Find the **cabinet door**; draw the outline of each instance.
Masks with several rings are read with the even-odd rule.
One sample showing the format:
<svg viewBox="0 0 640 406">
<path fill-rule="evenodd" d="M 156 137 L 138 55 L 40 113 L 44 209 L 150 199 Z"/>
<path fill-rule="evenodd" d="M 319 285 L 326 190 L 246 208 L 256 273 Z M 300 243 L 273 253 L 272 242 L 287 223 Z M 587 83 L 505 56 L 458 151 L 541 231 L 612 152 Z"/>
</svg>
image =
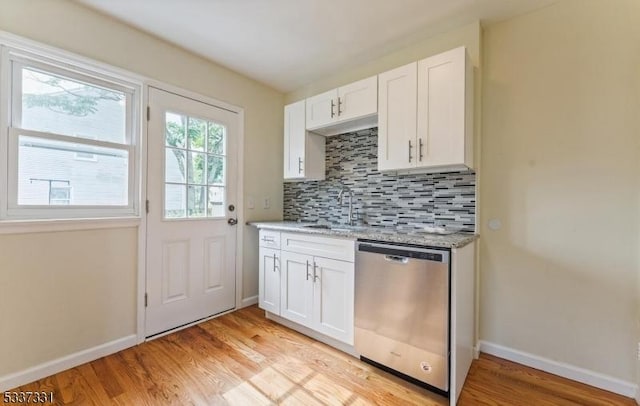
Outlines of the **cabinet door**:
<svg viewBox="0 0 640 406">
<path fill-rule="evenodd" d="M 354 322 L 354 263 L 315 257 L 313 266 L 314 286 L 314 319 L 313 328 L 321 333 L 353 346 Z"/>
<path fill-rule="evenodd" d="M 382 171 L 386 170 L 405 169 L 415 167 L 416 158 L 416 127 L 417 83 L 417 63 L 415 62 L 378 75 L 378 101 L 379 105 L 378 118 L 379 123 L 378 140 L 378 169 Z"/>
<path fill-rule="evenodd" d="M 464 46 L 425 59 L 418 62 L 418 116 L 417 121 L 418 161 L 417 166 L 447 166 L 465 164 L 465 64 L 466 52 Z"/>
<path fill-rule="evenodd" d="M 304 178 L 305 174 L 305 139 L 306 135 L 305 118 L 305 101 L 304 100 L 287 105 L 284 109 L 284 179 Z"/>
<path fill-rule="evenodd" d="M 363 80 L 358 81 L 348 85 L 338 88 L 338 108 L 337 106 L 338 121 L 344 121 L 356 119 L 377 114 L 377 75 Z"/>
<path fill-rule="evenodd" d="M 338 117 L 337 113 L 337 99 L 338 93 L 337 88 L 329 91 L 306 99 L 306 129 L 311 130 L 331 124 L 337 121 Z"/>
<path fill-rule="evenodd" d="M 313 277 L 312 273 L 313 257 L 305 255 L 282 251 L 281 254 L 281 289 L 280 316 L 305 326 L 311 327 L 313 314 L 312 312 L 313 300 Z"/>
<path fill-rule="evenodd" d="M 272 313 L 280 314 L 280 291 L 281 287 L 280 280 L 280 251 L 275 249 L 260 247 L 259 252 L 260 259 L 259 268 L 259 307 Z"/>
</svg>

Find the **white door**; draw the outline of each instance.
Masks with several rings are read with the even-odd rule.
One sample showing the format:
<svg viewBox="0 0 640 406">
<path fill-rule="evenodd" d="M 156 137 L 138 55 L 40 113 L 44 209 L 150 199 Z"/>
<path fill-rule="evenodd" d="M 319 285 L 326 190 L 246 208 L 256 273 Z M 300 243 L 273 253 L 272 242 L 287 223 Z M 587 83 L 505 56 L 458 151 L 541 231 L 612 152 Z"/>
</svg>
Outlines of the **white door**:
<svg viewBox="0 0 640 406">
<path fill-rule="evenodd" d="M 333 123 L 338 119 L 337 93 L 338 93 L 337 89 L 334 89 L 306 99 L 306 129 L 311 130 Z"/>
<path fill-rule="evenodd" d="M 417 109 L 418 113 L 417 138 L 418 143 L 417 166 L 436 166 L 460 164 L 465 164 L 465 62 L 466 52 L 464 46 L 420 61 L 418 65 L 418 99 Z"/>
<path fill-rule="evenodd" d="M 343 121 L 366 117 L 377 113 L 377 99 L 378 95 L 377 88 L 378 80 L 377 75 L 369 78 L 361 80 L 339 88 L 338 91 L 338 120 Z"/>
<path fill-rule="evenodd" d="M 314 305 L 314 328 L 320 332 L 353 346 L 354 324 L 354 278 L 355 272 L 353 263 L 348 262 L 316 257 L 315 261 Z"/>
<path fill-rule="evenodd" d="M 280 316 L 300 324 L 311 327 L 313 314 L 312 310 L 313 302 L 313 257 L 311 256 L 283 251 L 281 253 L 281 303 Z"/>
<path fill-rule="evenodd" d="M 305 120 L 305 101 L 304 100 L 287 105 L 284 109 L 284 179 L 305 178 L 305 139 L 306 135 Z"/>
<path fill-rule="evenodd" d="M 260 247 L 259 252 L 260 261 L 259 266 L 259 307 L 272 313 L 280 315 L 280 292 L 281 288 L 280 267 L 280 250 Z"/>
<path fill-rule="evenodd" d="M 378 170 L 408 169 L 415 166 L 416 158 L 416 133 L 417 119 L 416 115 L 417 101 L 417 62 L 409 64 L 378 75 L 378 118 L 379 122 L 378 139 Z"/>
<path fill-rule="evenodd" d="M 148 124 L 148 175 L 147 194 L 148 198 L 147 233 L 147 284 L 146 337 L 235 308 L 235 264 L 237 227 L 228 223 L 228 219 L 235 219 L 237 213 L 231 209 L 236 203 L 238 114 L 155 88 L 149 90 L 150 120 Z"/>
</svg>

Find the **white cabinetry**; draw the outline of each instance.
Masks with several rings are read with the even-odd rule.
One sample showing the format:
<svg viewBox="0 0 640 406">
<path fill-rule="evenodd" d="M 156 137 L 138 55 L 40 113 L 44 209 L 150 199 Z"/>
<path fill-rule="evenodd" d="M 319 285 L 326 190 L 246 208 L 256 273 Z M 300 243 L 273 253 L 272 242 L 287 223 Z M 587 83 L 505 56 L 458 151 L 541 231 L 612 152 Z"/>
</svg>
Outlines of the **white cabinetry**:
<svg viewBox="0 0 640 406">
<path fill-rule="evenodd" d="M 378 160 L 379 170 L 410 170 L 435 171 L 473 168 L 473 71 L 465 47 L 460 47 L 384 73 L 379 75 L 379 107 Z"/>
<path fill-rule="evenodd" d="M 260 246 L 259 301 L 260 307 L 274 314 L 349 345 L 353 345 L 354 311 L 354 282 L 355 274 L 354 263 L 355 249 L 353 241 L 336 238 L 320 237 L 295 233 L 278 233 L 279 250 L 263 247 L 263 238 L 272 239 L 274 232 L 264 230 L 260 232 Z M 278 271 L 273 271 L 274 263 Z M 274 306 L 279 301 L 279 307 Z"/>
<path fill-rule="evenodd" d="M 280 233 L 271 231 L 264 230 L 260 232 L 259 251 L 259 307 L 267 311 L 272 312 L 279 313 L 280 309 L 280 283 L 282 268 L 280 254 Z"/>
<path fill-rule="evenodd" d="M 324 137 L 306 131 L 305 106 L 305 101 L 304 100 L 287 105 L 284 109 L 284 180 L 323 180 L 325 177 L 325 141 Z"/>
<path fill-rule="evenodd" d="M 317 95 L 306 99 L 306 129 L 324 135 L 329 136 L 376 126 L 378 109 L 377 96 L 377 77 L 373 76 Z"/>
</svg>

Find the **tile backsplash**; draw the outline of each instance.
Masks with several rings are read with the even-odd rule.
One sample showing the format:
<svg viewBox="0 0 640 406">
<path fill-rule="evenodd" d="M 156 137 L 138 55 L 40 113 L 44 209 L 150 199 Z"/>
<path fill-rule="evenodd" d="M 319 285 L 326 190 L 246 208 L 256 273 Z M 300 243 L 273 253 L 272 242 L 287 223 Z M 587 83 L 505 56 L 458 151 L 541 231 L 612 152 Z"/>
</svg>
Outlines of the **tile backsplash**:
<svg viewBox="0 0 640 406">
<path fill-rule="evenodd" d="M 408 230 L 420 229 L 426 226 L 438 226 L 470 232 L 475 230 L 476 197 L 475 190 L 475 171 L 400 175 L 377 172 L 377 128 L 326 138 L 326 177 L 325 181 L 284 182 L 284 219 L 290 221 L 316 221 L 336 223 L 346 223 L 348 214 L 347 199 L 341 207 L 337 198 L 341 188 L 347 185 L 354 193 L 353 207 L 360 221 L 372 226 L 395 227 Z"/>
</svg>

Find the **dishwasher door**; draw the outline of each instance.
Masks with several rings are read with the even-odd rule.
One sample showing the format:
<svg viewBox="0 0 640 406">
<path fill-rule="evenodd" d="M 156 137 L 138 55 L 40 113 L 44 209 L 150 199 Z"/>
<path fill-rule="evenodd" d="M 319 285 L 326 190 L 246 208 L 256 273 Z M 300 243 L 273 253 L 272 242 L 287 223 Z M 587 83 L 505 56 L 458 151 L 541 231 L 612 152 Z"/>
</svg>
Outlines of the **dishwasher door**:
<svg viewBox="0 0 640 406">
<path fill-rule="evenodd" d="M 381 365 L 448 393 L 449 386 L 449 251 L 360 242 L 357 247 L 355 266 L 355 349 L 364 359 Z"/>
</svg>

